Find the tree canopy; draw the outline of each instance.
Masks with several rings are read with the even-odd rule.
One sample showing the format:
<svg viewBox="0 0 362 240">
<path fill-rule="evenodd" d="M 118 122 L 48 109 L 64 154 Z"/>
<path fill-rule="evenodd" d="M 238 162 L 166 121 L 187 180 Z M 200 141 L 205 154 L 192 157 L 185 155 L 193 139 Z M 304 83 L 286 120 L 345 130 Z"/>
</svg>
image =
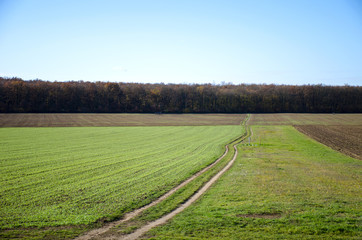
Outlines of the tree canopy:
<svg viewBox="0 0 362 240">
<path fill-rule="evenodd" d="M 19 78 L 0 78 L 0 112 L 5 113 L 153 113 L 157 112 L 170 113 L 301 113 L 362 113 L 362 86 L 347 86 L 303 85 L 304 86 L 263 84 L 242 84 L 238 85 L 228 84 L 217 85 L 207 84 L 153 84 L 75 81 L 63 82 L 54 82 L 38 80 L 32 80 L 26 81 Z"/>
</svg>

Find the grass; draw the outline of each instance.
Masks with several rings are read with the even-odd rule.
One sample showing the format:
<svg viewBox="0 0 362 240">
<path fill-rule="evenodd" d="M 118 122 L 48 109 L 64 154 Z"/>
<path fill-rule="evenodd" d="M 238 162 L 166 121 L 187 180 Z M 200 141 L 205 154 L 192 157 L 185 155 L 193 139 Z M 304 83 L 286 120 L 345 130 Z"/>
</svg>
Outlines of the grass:
<svg viewBox="0 0 362 240">
<path fill-rule="evenodd" d="M 169 213 L 178 207 L 189 199 L 195 193 L 207 182 L 215 175 L 225 167 L 233 157 L 235 151 L 233 145 L 239 143 L 248 136 L 249 136 L 247 130 L 244 125 L 248 118 L 245 118 L 242 124 L 242 133 L 241 137 L 236 139 L 228 144 L 229 151 L 222 160 L 206 172 L 196 178 L 191 182 L 177 191 L 169 197 L 160 203 L 146 210 L 136 217 L 126 223 L 121 224 L 115 227 L 112 232 L 113 236 L 118 236 L 131 233 L 142 226 L 146 225 L 149 222 L 156 220 Z"/>
<path fill-rule="evenodd" d="M 312 138 L 337 151 L 339 151 L 349 156 L 357 159 L 362 160 L 362 124 L 360 125 L 348 125 L 350 126 L 342 125 L 333 126 L 317 125 L 302 125 L 294 126 L 297 130 L 306 135 Z"/>
<path fill-rule="evenodd" d="M 227 142 L 241 135 L 241 127 L 235 126 L 168 127 L 144 127 L 54 128 L 0 128 L 0 181 L 1 185 L 0 192 L 0 238 L 28 237 L 36 239 L 47 238 L 51 235 L 55 235 L 59 238 L 66 238 L 77 234 L 102 221 L 108 221 L 121 217 L 124 213 L 147 204 L 212 162 L 221 155 Z"/>
<path fill-rule="evenodd" d="M 246 144 L 239 146 L 239 156 L 231 169 L 196 203 L 178 215 L 167 224 L 151 230 L 147 236 L 153 239 L 361 239 L 362 194 L 361 181 L 361 171 L 362 163 L 358 160 L 346 156 L 332 150 L 300 133 L 291 126 L 253 126 L 254 137 L 250 145 Z"/>
<path fill-rule="evenodd" d="M 120 235 L 132 233 L 137 229 L 149 222 L 156 220 L 169 213 L 175 209 L 180 205 L 188 200 L 199 189 L 218 172 L 224 167 L 225 167 L 232 157 L 234 152 L 233 148 L 229 144 L 229 151 L 227 155 L 216 165 L 212 168 L 203 174 L 199 176 L 188 184 L 177 191 L 169 197 L 160 203 L 146 210 L 136 217 L 126 223 L 121 224 L 117 226 L 112 230 L 112 234 L 116 235 Z"/>
</svg>

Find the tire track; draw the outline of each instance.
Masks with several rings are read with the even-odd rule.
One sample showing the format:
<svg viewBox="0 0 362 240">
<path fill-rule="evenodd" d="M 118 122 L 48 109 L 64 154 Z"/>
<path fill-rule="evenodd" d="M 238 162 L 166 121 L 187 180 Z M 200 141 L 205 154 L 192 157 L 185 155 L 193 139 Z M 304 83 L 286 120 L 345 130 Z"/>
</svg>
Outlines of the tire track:
<svg viewBox="0 0 362 240">
<path fill-rule="evenodd" d="M 250 118 L 249 116 L 244 124 L 247 132 L 245 136 L 241 138 L 238 142 L 233 145 L 234 150 L 234 154 L 232 160 L 220 171 L 205 184 L 205 185 L 183 204 L 168 214 L 138 229 L 134 232 L 128 235 L 118 238 L 106 238 L 109 240 L 113 240 L 117 239 L 124 240 L 135 240 L 137 239 L 153 228 L 159 225 L 165 224 L 169 220 L 179 213 L 188 207 L 201 197 L 222 175 L 232 166 L 236 159 L 238 154 L 237 145 L 247 138 L 252 136 L 252 130 L 248 128 L 247 123 Z"/>
<path fill-rule="evenodd" d="M 189 206 L 199 198 L 206 190 L 210 188 L 213 183 L 226 171 L 231 167 L 237 156 L 238 152 L 236 146 L 247 137 L 249 136 L 249 131 L 247 127 L 247 124 L 250 118 L 250 115 L 248 115 L 243 124 L 246 130 L 246 135 L 239 138 L 230 143 L 237 141 L 237 143 L 233 145 L 234 150 L 235 150 L 233 158 L 224 168 L 213 177 L 200 189 L 183 204 L 168 214 L 154 221 L 149 223 L 138 229 L 134 232 L 128 235 L 126 235 L 120 238 L 114 237 L 109 237 L 106 239 L 136 239 L 154 227 L 163 224 L 174 216 L 182 211 Z M 177 186 L 156 200 L 145 206 L 141 208 L 135 210 L 126 214 L 123 219 L 109 223 L 102 227 L 97 229 L 92 230 L 88 232 L 83 235 L 76 238 L 75 240 L 89 240 L 100 236 L 108 231 L 112 228 L 116 226 L 126 222 L 137 216 L 147 209 L 161 202 L 170 196 L 178 190 L 186 185 L 202 174 L 207 171 L 214 166 L 219 162 L 226 156 L 229 151 L 228 145 L 226 145 L 224 154 L 220 157 L 214 162 Z"/>
<path fill-rule="evenodd" d="M 186 180 L 179 185 L 172 189 L 168 192 L 156 200 L 145 206 L 141 208 L 135 210 L 126 214 L 125 215 L 123 219 L 107 224 L 104 226 L 100 228 L 92 230 L 81 236 L 75 239 L 76 240 L 89 240 L 102 234 L 106 232 L 115 226 L 128 221 L 133 218 L 137 216 L 144 211 L 153 206 L 161 202 L 170 196 L 178 190 L 186 185 L 202 174 L 207 171 L 214 166 L 224 158 L 227 154 L 229 150 L 228 146 L 226 144 L 224 154 L 211 164 L 197 173 Z"/>
<path fill-rule="evenodd" d="M 186 202 L 176 209 L 170 213 L 166 215 L 155 221 L 151 222 L 148 224 L 140 228 L 133 233 L 130 234 L 124 237 L 118 239 L 128 240 L 133 240 L 137 239 L 147 232 L 151 229 L 157 226 L 165 223 L 176 215 L 181 212 L 188 207 L 198 199 L 203 194 L 210 188 L 212 184 L 216 182 L 222 174 L 230 168 L 234 162 L 237 156 L 237 149 L 235 144 L 234 147 L 235 151 L 233 159 L 219 172 L 210 180 L 197 192 Z M 108 238 L 111 239 L 116 239 L 118 238 Z"/>
</svg>

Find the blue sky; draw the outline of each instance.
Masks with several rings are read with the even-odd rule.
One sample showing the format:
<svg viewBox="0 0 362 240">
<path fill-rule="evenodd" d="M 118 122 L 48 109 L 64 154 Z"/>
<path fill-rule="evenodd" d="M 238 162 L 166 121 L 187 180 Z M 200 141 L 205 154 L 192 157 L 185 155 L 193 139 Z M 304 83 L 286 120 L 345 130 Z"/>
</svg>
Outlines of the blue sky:
<svg viewBox="0 0 362 240">
<path fill-rule="evenodd" d="M 72 0 L 0 0 L 0 76 L 16 76 L 25 79 L 40 79 L 54 81 L 76 80 L 157 83 L 213 83 L 218 84 L 222 82 L 237 84 L 244 83 L 291 84 L 362 85 L 362 0 L 256 0 L 244 1 L 218 0 L 163 0 L 94 1 Z"/>
</svg>

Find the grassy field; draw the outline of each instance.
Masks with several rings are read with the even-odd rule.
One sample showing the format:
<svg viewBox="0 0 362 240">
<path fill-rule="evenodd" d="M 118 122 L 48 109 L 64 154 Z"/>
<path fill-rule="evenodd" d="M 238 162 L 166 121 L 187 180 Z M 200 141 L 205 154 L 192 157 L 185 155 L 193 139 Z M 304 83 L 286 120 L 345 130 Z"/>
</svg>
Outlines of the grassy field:
<svg viewBox="0 0 362 240">
<path fill-rule="evenodd" d="M 218 158 L 224 150 L 224 145 L 244 133 L 239 122 L 247 115 L 241 114 L 71 114 L 0 114 L 0 151 L 0 239 L 26 238 L 31 239 L 70 239 L 89 229 L 101 226 L 105 222 L 121 218 L 125 213 L 149 203 Z M 329 148 L 302 134 L 290 125 L 297 125 L 321 136 L 316 129 L 333 130 L 341 142 L 359 141 L 359 133 L 355 132 L 362 124 L 362 114 L 253 114 L 250 121 L 254 134 L 250 143 L 239 145 L 239 156 L 231 169 L 197 202 L 163 226 L 151 230 L 146 237 L 157 239 L 362 239 L 362 163 Z M 159 204 L 147 210 L 130 222 L 113 228 L 108 237 L 119 237 L 171 211 L 186 200 L 216 173 L 225 166 L 232 156 L 231 150 L 226 157 L 212 168 Z M 341 133 L 350 140 L 340 140 Z M 361 152 L 357 144 L 357 155 Z M 11 126 L 22 128 L 5 128 Z"/>
<path fill-rule="evenodd" d="M 236 139 L 228 144 L 229 151 L 215 164 L 201 175 L 199 175 L 191 182 L 179 189 L 166 199 L 160 203 L 149 208 L 129 221 L 125 221 L 116 225 L 108 231 L 104 232 L 96 237 L 92 238 L 93 240 L 114 239 L 123 239 L 126 235 L 134 232 L 135 230 L 143 227 L 149 223 L 155 221 L 173 211 L 177 211 L 177 208 L 184 204 L 197 192 L 199 192 L 202 187 L 232 161 L 235 151 L 233 146 L 241 142 L 242 140 L 247 138 L 250 133 L 245 126 L 246 118 L 242 124 L 242 133 L 241 137 Z"/>
<path fill-rule="evenodd" d="M 147 204 L 213 161 L 223 153 L 225 143 L 241 135 L 241 126 L 226 126 L 146 127 L 48 128 L 0 128 L 0 135 L 0 229 L 0 238 L 7 238 L 27 236 L 33 236 L 40 239 L 50 237 L 45 234 L 56 234 L 59 238 L 68 237 L 66 232 L 77 234 L 73 228 L 79 228 L 80 232 L 92 224 L 102 221 L 118 218 L 126 212 Z"/>
<path fill-rule="evenodd" d="M 194 126 L 217 125 L 239 125 L 241 120 L 245 118 L 246 114 L 0 114 L 0 127 L 78 127 L 82 127 L 86 126 L 90 127 L 99 126 Z"/>
<path fill-rule="evenodd" d="M 250 121 L 250 125 L 362 125 L 362 114 L 289 114 L 283 113 L 285 114 L 253 114 Z"/>
<path fill-rule="evenodd" d="M 253 126 L 254 136 L 250 144 L 239 145 L 239 157 L 231 169 L 195 204 L 178 215 L 167 224 L 153 229 L 146 236 L 153 239 L 362 239 L 361 219 L 362 215 L 362 165 L 361 161 L 351 158 L 333 150 L 311 139 L 299 132 L 291 126 Z"/>
</svg>

